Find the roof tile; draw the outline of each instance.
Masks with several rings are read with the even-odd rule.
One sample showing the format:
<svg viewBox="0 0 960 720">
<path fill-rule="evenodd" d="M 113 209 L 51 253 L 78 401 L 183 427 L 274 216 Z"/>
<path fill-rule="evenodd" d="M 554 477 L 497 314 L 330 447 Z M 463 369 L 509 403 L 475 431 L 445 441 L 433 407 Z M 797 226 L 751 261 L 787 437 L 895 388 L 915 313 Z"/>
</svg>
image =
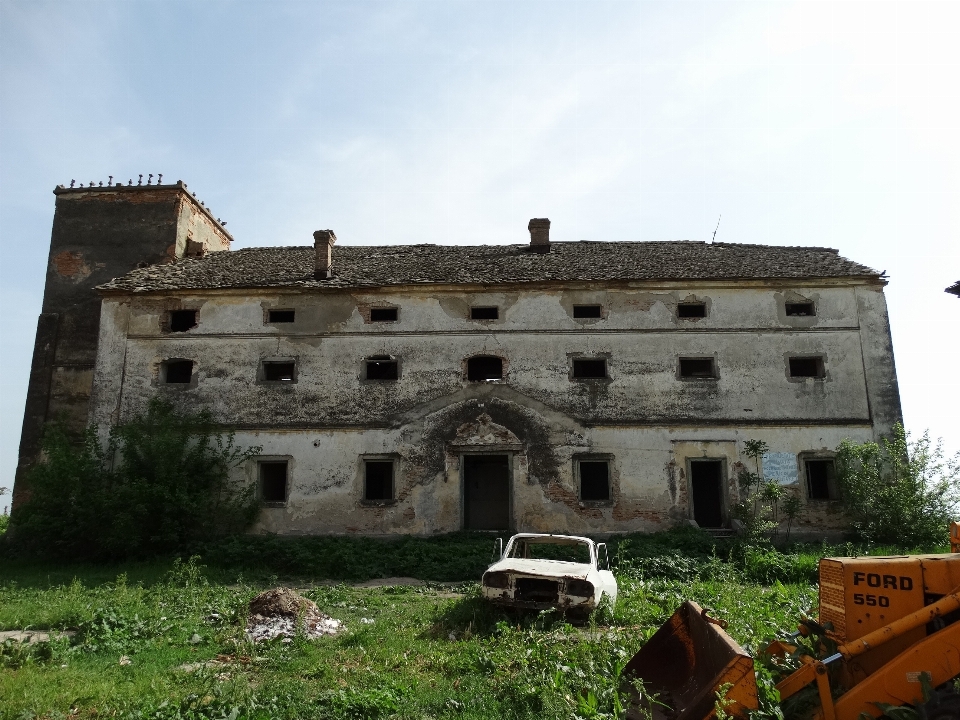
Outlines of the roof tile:
<svg viewBox="0 0 960 720">
<path fill-rule="evenodd" d="M 776 246 L 690 241 L 645 242 L 578 242 L 552 242 L 548 253 L 531 252 L 528 245 L 439 245 L 337 246 L 333 249 L 333 278 L 321 280 L 314 279 L 314 249 L 310 246 L 252 248 L 212 253 L 204 257 L 137 269 L 98 287 L 102 290 L 140 293 L 153 291 L 246 288 L 356 288 L 422 284 L 498 284 L 552 281 L 703 280 L 728 279 L 878 277 L 877 271 L 846 259 L 830 248 Z"/>
</svg>

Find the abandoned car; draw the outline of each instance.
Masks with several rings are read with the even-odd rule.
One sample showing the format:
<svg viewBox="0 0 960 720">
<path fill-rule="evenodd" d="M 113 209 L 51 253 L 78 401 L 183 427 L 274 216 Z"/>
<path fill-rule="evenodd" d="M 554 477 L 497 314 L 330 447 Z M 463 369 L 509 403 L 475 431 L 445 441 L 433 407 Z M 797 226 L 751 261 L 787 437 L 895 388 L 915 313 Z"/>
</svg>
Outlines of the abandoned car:
<svg viewBox="0 0 960 720">
<path fill-rule="evenodd" d="M 618 587 L 609 565 L 606 545 L 584 537 L 548 534 L 520 533 L 510 538 L 505 550 L 501 554 L 502 540 L 498 539 L 496 548 L 499 559 L 486 570 L 482 579 L 482 594 L 496 604 L 512 607 L 543 610 L 552 608 L 584 616 L 605 602 L 613 606 L 616 602 Z"/>
</svg>

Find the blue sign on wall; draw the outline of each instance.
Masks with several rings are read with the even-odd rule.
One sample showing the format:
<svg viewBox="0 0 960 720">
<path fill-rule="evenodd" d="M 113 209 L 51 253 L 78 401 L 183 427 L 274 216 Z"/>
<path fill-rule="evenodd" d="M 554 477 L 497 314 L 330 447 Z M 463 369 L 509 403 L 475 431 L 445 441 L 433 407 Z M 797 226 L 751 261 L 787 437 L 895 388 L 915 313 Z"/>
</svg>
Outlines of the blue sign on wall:
<svg viewBox="0 0 960 720">
<path fill-rule="evenodd" d="M 762 456 L 762 472 L 765 480 L 774 480 L 782 485 L 794 484 L 798 482 L 798 470 L 797 457 L 794 453 L 776 452 L 768 452 Z"/>
</svg>

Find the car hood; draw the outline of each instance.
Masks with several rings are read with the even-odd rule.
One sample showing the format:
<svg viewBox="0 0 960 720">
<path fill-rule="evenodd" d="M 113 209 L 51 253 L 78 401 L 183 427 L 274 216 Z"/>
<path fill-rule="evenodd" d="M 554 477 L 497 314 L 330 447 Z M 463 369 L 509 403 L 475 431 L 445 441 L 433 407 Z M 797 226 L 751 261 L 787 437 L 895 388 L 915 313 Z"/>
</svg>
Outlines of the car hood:
<svg viewBox="0 0 960 720">
<path fill-rule="evenodd" d="M 595 569 L 589 564 L 572 563 L 544 560 L 511 558 L 499 561 L 488 567 L 486 572 L 509 572 L 548 577 L 579 579 L 585 580 Z"/>
</svg>

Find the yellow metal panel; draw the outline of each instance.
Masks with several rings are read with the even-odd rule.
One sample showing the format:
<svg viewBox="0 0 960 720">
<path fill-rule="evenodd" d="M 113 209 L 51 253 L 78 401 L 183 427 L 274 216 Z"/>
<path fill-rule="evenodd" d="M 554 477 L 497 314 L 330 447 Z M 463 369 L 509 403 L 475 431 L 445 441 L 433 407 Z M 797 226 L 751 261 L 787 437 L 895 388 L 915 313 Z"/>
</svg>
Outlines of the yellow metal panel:
<svg viewBox="0 0 960 720">
<path fill-rule="evenodd" d="M 929 594 L 944 595 L 951 593 L 960 586 L 960 554 L 921 555 L 921 562 L 924 576 L 925 592 Z"/>
<path fill-rule="evenodd" d="M 831 558 L 821 560 L 821 623 L 829 619 L 834 623 L 836 635 L 844 642 L 856 639 L 924 606 L 924 593 L 923 572 L 919 556 L 886 556 L 882 557 Z M 840 589 L 843 594 L 840 606 Z"/>
<path fill-rule="evenodd" d="M 820 560 L 819 569 L 820 591 L 820 601 L 819 620 L 821 624 L 832 624 L 835 635 L 843 641 L 847 640 L 846 632 L 846 611 L 845 602 L 843 566 L 842 560 L 827 558 Z"/>
</svg>

